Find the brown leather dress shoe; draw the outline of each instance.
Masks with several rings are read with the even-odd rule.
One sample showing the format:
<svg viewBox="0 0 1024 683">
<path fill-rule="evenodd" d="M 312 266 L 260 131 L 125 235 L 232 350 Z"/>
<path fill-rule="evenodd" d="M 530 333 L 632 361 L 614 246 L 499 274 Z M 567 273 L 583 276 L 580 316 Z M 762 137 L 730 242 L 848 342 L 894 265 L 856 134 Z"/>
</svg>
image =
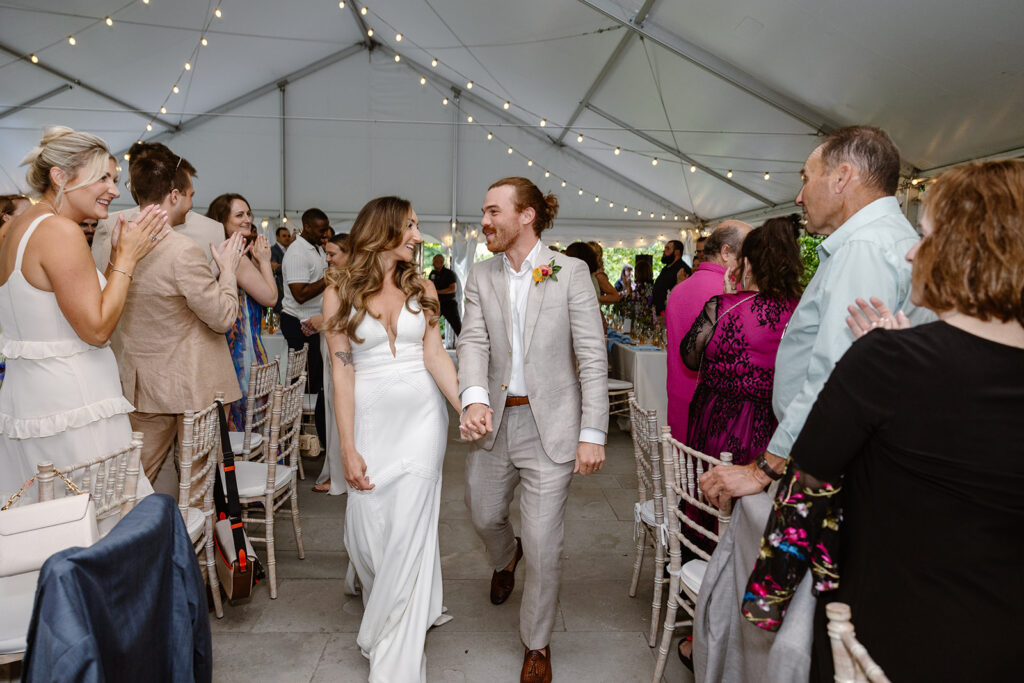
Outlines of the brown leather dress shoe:
<svg viewBox="0 0 1024 683">
<path fill-rule="evenodd" d="M 524 657 L 524 662 L 521 674 L 521 683 L 551 683 L 552 679 L 552 671 L 550 659 L 550 646 L 546 646 L 543 650 L 527 650 Z"/>
<path fill-rule="evenodd" d="M 513 591 L 515 583 L 515 570 L 523 555 L 521 539 L 516 536 L 516 549 L 513 566 L 512 570 L 506 570 L 494 571 L 492 577 L 490 591 L 490 599 L 493 605 L 499 605 L 505 602 Z"/>
</svg>

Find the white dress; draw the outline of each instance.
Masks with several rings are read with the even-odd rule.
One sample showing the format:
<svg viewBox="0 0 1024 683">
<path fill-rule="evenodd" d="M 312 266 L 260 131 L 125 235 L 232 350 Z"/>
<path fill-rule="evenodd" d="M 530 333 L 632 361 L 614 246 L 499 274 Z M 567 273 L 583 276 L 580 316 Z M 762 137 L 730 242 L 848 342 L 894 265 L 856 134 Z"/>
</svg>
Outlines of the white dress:
<svg viewBox="0 0 1024 683">
<path fill-rule="evenodd" d="M 35 473 L 37 464 L 50 461 L 58 468 L 88 461 L 126 447 L 131 441 L 131 427 L 127 414 L 135 409 L 123 395 L 114 354 L 108 346 L 98 347 L 88 344 L 77 335 L 60 310 L 54 293 L 36 289 L 22 276 L 21 267 L 26 245 L 41 221 L 53 214 L 44 214 L 31 223 L 18 245 L 14 269 L 0 290 L 0 351 L 7 359 L 6 377 L 0 389 L 0 492 L 15 492 Z M 140 494 L 152 492 L 144 474 L 140 472 Z M 107 284 L 101 273 L 97 272 L 101 288 Z"/>
<path fill-rule="evenodd" d="M 362 585 L 364 613 L 356 642 L 370 662 L 370 683 L 409 683 L 426 681 L 425 634 L 442 613 L 442 586 L 438 532 L 442 463 L 446 445 L 448 416 L 444 399 L 423 362 L 424 315 L 403 307 L 398 320 L 394 356 L 383 324 L 367 314 L 356 332 L 364 343 L 352 343 L 355 376 L 354 443 L 367 465 L 366 475 L 375 487 L 369 491 L 349 490 L 345 527 L 345 547 Z"/>
</svg>

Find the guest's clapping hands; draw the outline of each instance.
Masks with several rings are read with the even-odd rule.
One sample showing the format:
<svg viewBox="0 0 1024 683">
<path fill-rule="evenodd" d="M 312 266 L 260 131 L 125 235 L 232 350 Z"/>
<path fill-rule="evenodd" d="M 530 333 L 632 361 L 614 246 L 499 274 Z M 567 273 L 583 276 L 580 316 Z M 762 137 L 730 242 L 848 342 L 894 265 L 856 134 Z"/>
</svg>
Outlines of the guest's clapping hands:
<svg viewBox="0 0 1024 683">
<path fill-rule="evenodd" d="M 251 254 L 259 264 L 269 263 L 271 255 L 271 247 L 265 235 L 259 234 L 251 246 Z"/>
<path fill-rule="evenodd" d="M 492 419 L 493 411 L 490 407 L 482 403 L 473 403 L 468 406 L 461 416 L 460 421 L 460 434 L 466 441 L 475 441 L 493 431 Z"/>
<path fill-rule="evenodd" d="M 342 458 L 345 478 L 349 486 L 357 490 L 371 490 L 375 487 L 370 482 L 366 474 L 367 467 L 364 458 L 354 449 L 343 449 Z"/>
<path fill-rule="evenodd" d="M 245 239 L 242 233 L 236 232 L 229 238 L 222 243 L 219 248 L 211 243 L 211 253 L 221 272 L 235 272 L 243 256 L 248 249 L 245 245 Z"/>
<path fill-rule="evenodd" d="M 859 298 L 855 300 L 857 307 L 848 306 L 849 315 L 846 319 L 847 325 L 858 339 L 875 328 L 890 329 L 908 329 L 911 325 L 909 318 L 901 310 L 894 315 L 881 299 L 872 296 L 869 303 L 863 299 Z"/>
<path fill-rule="evenodd" d="M 171 232 L 167 224 L 167 213 L 154 204 L 146 207 L 130 222 L 125 221 L 123 214 L 119 214 L 111 236 L 112 251 L 110 261 L 119 265 L 132 268 Z"/>
</svg>

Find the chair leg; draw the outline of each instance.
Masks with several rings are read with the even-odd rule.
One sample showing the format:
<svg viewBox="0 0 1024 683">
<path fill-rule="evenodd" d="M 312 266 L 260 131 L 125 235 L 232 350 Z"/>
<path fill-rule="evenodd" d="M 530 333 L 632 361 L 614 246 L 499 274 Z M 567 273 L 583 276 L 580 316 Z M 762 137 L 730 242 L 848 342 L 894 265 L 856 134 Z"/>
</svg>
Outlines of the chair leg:
<svg viewBox="0 0 1024 683">
<path fill-rule="evenodd" d="M 270 599 L 277 599 L 277 580 L 275 547 L 274 528 L 274 508 L 273 493 L 265 495 L 264 509 L 266 532 L 267 562 L 268 568 Z"/>
<path fill-rule="evenodd" d="M 669 583 L 669 594 L 661 644 L 659 648 L 653 680 L 653 683 L 661 683 L 667 661 L 668 654 L 674 634 L 678 609 L 678 577 L 673 576 Z"/>
<path fill-rule="evenodd" d="M 656 643 L 657 631 L 662 608 L 663 590 L 665 582 L 664 575 L 664 568 L 666 564 L 665 549 L 656 537 L 655 542 L 656 548 L 654 582 L 654 593 L 652 603 L 652 611 L 650 628 L 648 636 L 648 643 L 649 647 L 654 647 Z"/>
<path fill-rule="evenodd" d="M 297 483 L 293 477 L 291 485 L 291 515 L 297 550 L 299 559 L 304 559 L 304 547 L 298 506 Z"/>
<path fill-rule="evenodd" d="M 301 480 L 305 480 L 304 468 L 301 453 L 298 458 L 298 478 Z"/>
<path fill-rule="evenodd" d="M 638 535 L 635 545 L 633 571 L 629 592 L 629 597 L 635 597 L 637 592 L 641 568 L 645 550 L 647 534 L 646 526 L 642 526 L 641 531 Z"/>
<path fill-rule="evenodd" d="M 205 545 L 205 561 L 207 578 L 213 599 L 215 614 L 218 619 L 223 618 L 223 606 L 220 593 L 220 586 L 215 564 L 214 545 L 212 534 L 208 534 Z"/>
</svg>

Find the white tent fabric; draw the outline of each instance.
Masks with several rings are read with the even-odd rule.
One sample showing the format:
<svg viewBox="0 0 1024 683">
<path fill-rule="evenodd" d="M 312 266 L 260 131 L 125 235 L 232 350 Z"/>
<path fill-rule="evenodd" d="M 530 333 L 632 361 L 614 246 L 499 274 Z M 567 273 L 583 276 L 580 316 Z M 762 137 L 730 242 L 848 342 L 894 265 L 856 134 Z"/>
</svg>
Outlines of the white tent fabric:
<svg viewBox="0 0 1024 683">
<path fill-rule="evenodd" d="M 426 233 L 439 240 L 457 224 L 474 224 L 488 183 L 504 175 L 524 175 L 561 197 L 562 209 L 549 239 L 600 239 L 606 244 L 641 245 L 693 225 L 740 213 L 755 218 L 792 211 L 803 161 L 825 131 L 856 122 L 887 129 L 901 148 L 911 175 L 971 158 L 1023 153 L 1024 51 L 1018 48 L 1024 5 L 1018 0 L 960 3 L 812 0 L 530 0 L 378 0 L 365 7 L 360 2 L 231 0 L 8 0 L 0 6 L 0 193 L 27 191 L 19 159 L 35 145 L 44 126 L 58 123 L 97 133 L 121 154 L 137 139 L 159 139 L 198 168 L 197 207 L 227 190 L 247 195 L 259 217 L 297 216 L 306 208 L 319 205 L 343 231 L 369 197 L 395 193 L 413 200 Z"/>
</svg>

